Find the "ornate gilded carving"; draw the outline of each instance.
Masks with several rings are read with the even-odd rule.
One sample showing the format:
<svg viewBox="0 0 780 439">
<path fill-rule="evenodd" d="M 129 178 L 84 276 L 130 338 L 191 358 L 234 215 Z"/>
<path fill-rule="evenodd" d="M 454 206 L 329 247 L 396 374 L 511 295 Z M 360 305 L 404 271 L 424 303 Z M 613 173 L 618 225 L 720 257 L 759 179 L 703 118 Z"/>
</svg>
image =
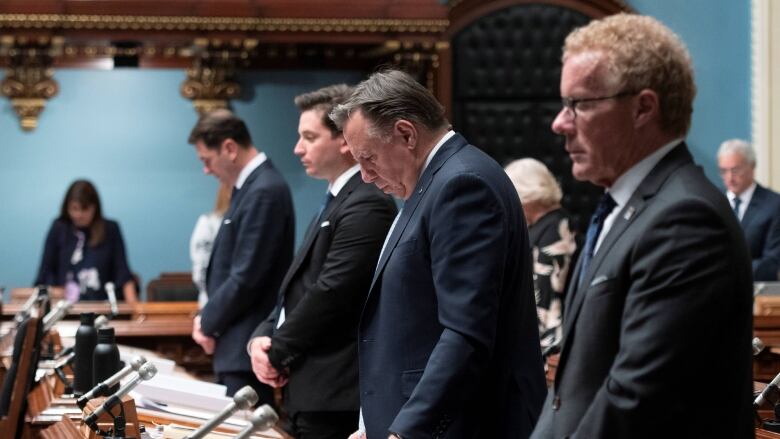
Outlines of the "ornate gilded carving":
<svg viewBox="0 0 780 439">
<path fill-rule="evenodd" d="M 182 83 L 181 90 L 182 96 L 193 101 L 194 109 L 201 115 L 214 110 L 229 107 L 229 100 L 238 97 L 240 93 L 240 86 L 234 79 L 236 64 L 248 60 L 251 50 L 257 46 L 257 40 L 235 40 L 228 42 L 218 40 L 196 39 L 193 50 L 194 59 L 192 68 L 187 69 L 187 79 Z"/>
<path fill-rule="evenodd" d="M 450 22 L 445 19 L 325 19 L 307 18 L 264 18 L 168 16 L 79 15 L 75 14 L 0 14 L 0 29 L 44 29 L 166 31 L 285 32 L 341 32 L 382 33 L 391 32 L 414 33 L 441 33 L 445 31 Z"/>
<path fill-rule="evenodd" d="M 10 61 L 5 78 L 0 83 L 0 93 L 10 99 L 12 105 L 20 120 L 21 128 L 27 131 L 37 128 L 38 119 L 48 100 L 58 93 L 58 83 L 53 79 L 54 70 L 51 66 L 54 57 L 61 54 L 62 42 L 60 38 L 49 39 L 42 38 L 31 41 L 24 37 L 16 38 L 5 37 L 0 44 L 0 53 L 8 56 Z"/>
<path fill-rule="evenodd" d="M 447 41 L 415 43 L 406 41 L 408 42 L 388 42 L 388 47 L 398 47 L 397 51 L 393 56 L 393 62 L 404 70 L 416 77 L 417 80 L 434 93 L 436 90 L 436 74 L 440 64 L 438 51 L 450 47 Z"/>
</svg>

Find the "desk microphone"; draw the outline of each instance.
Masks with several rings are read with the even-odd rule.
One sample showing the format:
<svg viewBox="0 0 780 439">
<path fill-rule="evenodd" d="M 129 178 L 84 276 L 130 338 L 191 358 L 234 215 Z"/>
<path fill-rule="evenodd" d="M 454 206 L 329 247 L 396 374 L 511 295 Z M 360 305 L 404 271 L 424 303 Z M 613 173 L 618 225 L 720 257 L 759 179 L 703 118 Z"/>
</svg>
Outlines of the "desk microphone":
<svg viewBox="0 0 780 439">
<path fill-rule="evenodd" d="M 97 422 L 100 416 L 105 413 L 110 413 L 111 408 L 121 404 L 121 397 L 125 395 L 138 385 L 141 381 L 145 381 L 150 379 L 156 375 L 157 370 L 153 363 L 147 362 L 138 369 L 136 376 L 129 381 L 115 393 L 105 400 L 103 404 L 89 415 L 85 416 L 82 420 L 93 430 L 98 432 Z"/>
<path fill-rule="evenodd" d="M 753 356 L 756 356 L 762 352 L 766 347 L 765 345 L 759 337 L 753 337 L 752 342 Z"/>
<path fill-rule="evenodd" d="M 771 394 L 777 395 L 778 391 L 778 383 L 780 383 L 780 374 L 778 374 L 762 391 L 754 401 L 753 405 L 755 409 L 758 409 L 765 401 L 769 399 Z"/>
<path fill-rule="evenodd" d="M 116 296 L 115 291 L 115 285 L 111 282 L 105 283 L 105 289 L 108 299 L 110 306 L 112 316 L 118 315 L 118 309 Z"/>
<path fill-rule="evenodd" d="M 97 330 L 108 326 L 110 321 L 107 317 L 103 315 L 100 315 L 95 318 L 94 323 L 94 328 Z"/>
<path fill-rule="evenodd" d="M 249 386 L 245 386 L 234 393 L 233 400 L 223 410 L 210 420 L 204 424 L 190 435 L 187 436 L 183 439 L 202 439 L 210 432 L 228 418 L 239 409 L 245 410 L 250 408 L 259 401 L 258 394 Z"/>
<path fill-rule="evenodd" d="M 52 329 L 54 325 L 63 319 L 71 308 L 72 304 L 65 300 L 60 300 L 57 304 L 49 313 L 44 316 L 43 321 L 43 329 L 44 333 Z"/>
<path fill-rule="evenodd" d="M 60 357 L 56 362 L 53 367 L 55 369 L 61 369 L 67 365 L 71 364 L 75 358 L 75 352 L 70 352 L 64 356 Z"/>
<path fill-rule="evenodd" d="M 36 302 L 39 296 L 39 287 L 35 287 L 31 295 L 24 304 L 19 312 L 14 316 L 14 321 L 17 325 L 22 323 L 30 314 L 31 309 Z"/>
<path fill-rule="evenodd" d="M 250 424 L 241 431 L 234 439 L 247 439 L 254 431 L 263 430 L 270 428 L 278 421 L 278 417 L 274 410 L 269 405 L 265 404 L 255 410 L 249 420 Z"/>
<path fill-rule="evenodd" d="M 143 356 L 137 355 L 132 358 L 130 362 L 126 366 L 104 381 L 99 383 L 87 393 L 78 398 L 77 405 L 83 410 L 89 400 L 99 396 L 107 396 L 109 393 L 109 389 L 116 384 L 123 378 L 134 371 L 140 371 L 140 368 L 148 362 Z"/>
<path fill-rule="evenodd" d="M 65 348 L 55 355 L 54 360 L 58 360 L 63 357 L 67 356 L 72 353 L 74 352 L 74 346 L 70 346 L 66 348 Z"/>
</svg>

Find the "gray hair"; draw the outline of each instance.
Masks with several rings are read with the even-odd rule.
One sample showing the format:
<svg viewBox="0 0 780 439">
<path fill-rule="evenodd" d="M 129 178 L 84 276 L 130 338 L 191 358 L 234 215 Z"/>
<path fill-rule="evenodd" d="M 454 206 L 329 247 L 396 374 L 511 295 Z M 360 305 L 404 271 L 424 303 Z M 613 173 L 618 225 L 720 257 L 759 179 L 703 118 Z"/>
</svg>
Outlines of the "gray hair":
<svg viewBox="0 0 780 439">
<path fill-rule="evenodd" d="M 517 192 L 522 203 L 536 202 L 545 207 L 550 207 L 559 204 L 562 198 L 562 191 L 556 179 L 544 164 L 536 159 L 528 158 L 512 161 L 505 167 L 505 171 L 514 185 Z"/>
<path fill-rule="evenodd" d="M 354 111 L 359 110 L 366 119 L 370 121 L 373 129 L 368 135 L 377 138 L 386 137 L 392 131 L 394 123 L 399 120 L 407 120 L 433 131 L 446 127 L 448 123 L 444 108 L 435 98 L 430 91 L 420 84 L 410 75 L 399 70 L 390 69 L 374 73 L 367 79 L 357 85 L 353 94 L 343 103 L 335 107 L 329 116 L 341 130 Z"/>
<path fill-rule="evenodd" d="M 725 154 L 736 153 L 741 155 L 753 167 L 756 163 L 756 156 L 751 144 L 744 140 L 740 139 L 730 139 L 723 142 L 720 146 L 717 155 L 719 158 Z"/>
</svg>

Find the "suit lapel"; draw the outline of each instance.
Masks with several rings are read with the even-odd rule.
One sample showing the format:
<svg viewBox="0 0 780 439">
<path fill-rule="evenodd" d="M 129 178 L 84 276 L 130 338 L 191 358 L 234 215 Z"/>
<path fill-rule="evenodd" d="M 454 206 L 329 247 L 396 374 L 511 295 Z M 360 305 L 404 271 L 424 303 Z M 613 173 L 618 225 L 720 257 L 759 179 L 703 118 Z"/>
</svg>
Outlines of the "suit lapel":
<svg viewBox="0 0 780 439">
<path fill-rule="evenodd" d="M 217 252 L 222 240 L 223 231 L 222 225 L 224 225 L 226 221 L 231 222 L 234 215 L 240 205 L 242 199 L 248 191 L 247 189 L 264 169 L 272 166 L 269 158 L 253 171 L 249 175 L 242 186 L 242 190 L 234 191 L 228 209 L 223 217 L 221 224 L 213 243 L 211 253 L 209 257 L 209 262 L 206 273 L 206 285 L 208 285 L 213 260 L 214 256 Z"/>
<path fill-rule="evenodd" d="M 315 240 L 319 233 L 321 224 L 333 213 L 337 210 L 350 195 L 361 183 L 361 179 L 360 172 L 351 177 L 345 186 L 341 189 L 336 197 L 331 201 L 326 209 L 319 215 L 314 217 L 307 231 L 303 241 L 295 256 L 293 261 L 285 276 L 280 288 L 280 297 L 285 294 L 290 281 L 295 274 L 300 268 L 303 262 L 307 257 Z"/>
<path fill-rule="evenodd" d="M 369 291 L 369 297 L 389 258 L 413 215 L 431 183 L 435 175 L 444 163 L 454 154 L 467 144 L 466 139 L 457 133 L 444 144 L 433 158 L 418 181 L 411 196 L 404 204 L 401 214 L 394 228 L 385 245 L 379 261 L 376 268 Z"/>
<path fill-rule="evenodd" d="M 563 329 L 563 344 L 557 372 L 561 371 L 569 350 L 567 341 L 570 337 L 590 285 L 594 280 L 594 276 L 602 264 L 609 258 L 612 248 L 628 228 L 633 221 L 643 213 L 649 201 L 660 189 L 672 172 L 681 166 L 693 162 L 686 145 L 682 143 L 667 154 L 638 186 L 625 206 L 618 215 L 601 244 L 588 269 L 579 288 L 576 282 L 572 282 L 567 293 Z M 581 255 L 574 269 L 579 270 L 582 259 Z"/>
<path fill-rule="evenodd" d="M 760 207 L 764 199 L 765 192 L 763 187 L 757 184 L 749 204 L 741 221 L 741 225 L 743 230 L 747 230 L 755 217 L 755 213 L 760 210 Z"/>
</svg>

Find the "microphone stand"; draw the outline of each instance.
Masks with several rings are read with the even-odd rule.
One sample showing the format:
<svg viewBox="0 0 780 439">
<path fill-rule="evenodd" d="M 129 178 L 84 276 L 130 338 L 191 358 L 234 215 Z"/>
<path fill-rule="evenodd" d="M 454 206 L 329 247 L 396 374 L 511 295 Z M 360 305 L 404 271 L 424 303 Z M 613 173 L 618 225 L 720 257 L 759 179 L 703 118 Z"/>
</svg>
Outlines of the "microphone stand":
<svg viewBox="0 0 780 439">
<path fill-rule="evenodd" d="M 126 418 L 123 406 L 119 397 L 114 394 L 105 401 L 104 406 L 106 408 L 106 412 L 113 420 L 113 428 L 107 432 L 97 428 L 96 433 L 106 439 L 134 439 L 125 437 L 126 431 Z M 110 409 L 118 404 L 119 407 L 119 414 L 115 415 Z"/>
</svg>

